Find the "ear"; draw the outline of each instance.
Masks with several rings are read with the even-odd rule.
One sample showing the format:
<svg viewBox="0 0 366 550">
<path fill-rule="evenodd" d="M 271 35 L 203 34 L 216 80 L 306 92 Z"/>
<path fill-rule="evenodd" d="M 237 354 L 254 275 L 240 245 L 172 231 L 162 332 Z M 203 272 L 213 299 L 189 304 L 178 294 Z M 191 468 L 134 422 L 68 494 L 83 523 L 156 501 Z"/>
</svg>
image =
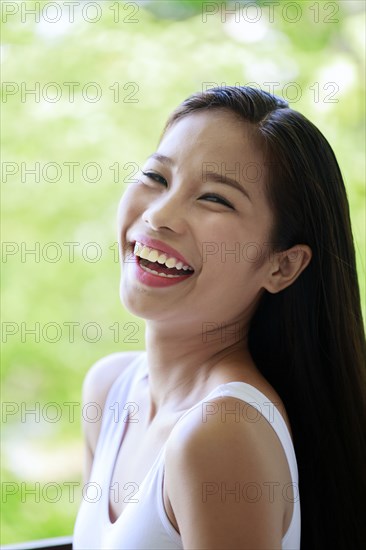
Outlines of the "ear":
<svg viewBox="0 0 366 550">
<path fill-rule="evenodd" d="M 309 246 L 301 244 L 302 245 L 296 245 L 285 251 L 275 252 L 271 258 L 267 281 L 263 287 L 271 293 L 276 293 L 291 285 L 299 276 L 308 265 L 312 257 L 312 252 Z"/>
</svg>

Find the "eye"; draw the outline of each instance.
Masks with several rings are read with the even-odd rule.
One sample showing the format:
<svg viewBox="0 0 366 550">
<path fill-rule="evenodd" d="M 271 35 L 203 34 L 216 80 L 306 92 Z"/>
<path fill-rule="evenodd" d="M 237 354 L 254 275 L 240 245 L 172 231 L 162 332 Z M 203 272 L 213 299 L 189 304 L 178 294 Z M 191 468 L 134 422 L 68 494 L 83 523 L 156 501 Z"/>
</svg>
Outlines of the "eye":
<svg viewBox="0 0 366 550">
<path fill-rule="evenodd" d="M 160 175 L 154 172 L 149 171 L 147 172 L 141 171 L 142 174 L 146 177 L 150 179 L 159 183 L 161 183 L 166 186 L 167 186 L 167 182 L 165 178 L 164 178 Z"/>
<path fill-rule="evenodd" d="M 209 201 L 217 203 L 222 204 L 233 210 L 234 210 L 234 207 L 225 199 L 219 195 L 213 194 L 205 194 L 205 195 L 200 198 L 202 199 L 209 200 Z"/>
</svg>

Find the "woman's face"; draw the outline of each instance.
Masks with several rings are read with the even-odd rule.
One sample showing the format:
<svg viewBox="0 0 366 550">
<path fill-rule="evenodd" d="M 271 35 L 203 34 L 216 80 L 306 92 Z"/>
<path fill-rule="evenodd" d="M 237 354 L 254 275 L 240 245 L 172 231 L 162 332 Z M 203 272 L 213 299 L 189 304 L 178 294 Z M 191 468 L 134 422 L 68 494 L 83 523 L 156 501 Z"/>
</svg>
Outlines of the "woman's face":
<svg viewBox="0 0 366 550">
<path fill-rule="evenodd" d="M 147 159 L 135 182 L 128 187 L 119 204 L 119 234 L 122 265 L 121 298 L 126 307 L 134 314 L 146 319 L 168 321 L 172 324 L 192 323 L 200 327 L 205 323 L 221 324 L 249 320 L 261 292 L 270 261 L 268 241 L 273 219 L 264 192 L 264 158 L 256 145 L 250 126 L 226 110 L 214 110 L 189 115 L 178 121 L 167 131 L 154 154 Z M 166 277 L 149 273 L 139 264 L 140 260 L 132 253 L 135 240 L 147 245 L 149 237 L 174 248 L 194 271 L 181 270 L 182 277 Z M 171 274 L 178 271 L 169 271 L 156 262 L 156 270 Z M 158 256 L 163 261 L 162 251 L 156 246 L 158 252 L 149 257 L 153 260 Z M 150 268 L 155 266 L 141 262 Z"/>
</svg>

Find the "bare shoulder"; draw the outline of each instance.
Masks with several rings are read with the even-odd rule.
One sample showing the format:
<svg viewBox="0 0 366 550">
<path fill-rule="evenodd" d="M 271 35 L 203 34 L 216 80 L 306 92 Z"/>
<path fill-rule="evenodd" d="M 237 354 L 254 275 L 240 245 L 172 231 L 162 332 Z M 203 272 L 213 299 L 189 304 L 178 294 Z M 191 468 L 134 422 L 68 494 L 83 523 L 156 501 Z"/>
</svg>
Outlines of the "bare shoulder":
<svg viewBox="0 0 366 550">
<path fill-rule="evenodd" d="M 193 409 L 178 422 L 169 438 L 166 450 L 166 472 L 165 485 L 168 502 L 185 547 L 194 548 L 280 548 L 283 533 L 288 523 L 289 509 L 288 502 L 282 498 L 281 486 L 291 482 L 291 476 L 281 443 L 268 421 L 253 408 L 252 414 L 240 414 L 240 421 L 235 414 L 229 414 L 237 407 L 252 406 L 234 397 L 220 397 L 209 400 L 215 413 L 208 416 L 201 405 Z"/>
<path fill-rule="evenodd" d="M 84 379 L 82 391 L 82 396 L 83 406 L 90 403 L 96 403 L 99 411 L 103 411 L 106 399 L 109 391 L 114 382 L 121 373 L 143 352 L 139 351 L 128 351 L 110 354 L 102 358 L 92 365 L 88 371 Z M 83 416 L 83 428 L 88 445 L 92 453 L 94 453 L 100 430 L 101 424 L 101 419 L 96 422 L 87 422 Z"/>
<path fill-rule="evenodd" d="M 189 458 L 193 454 L 201 452 L 206 453 L 208 448 L 224 449 L 225 463 L 231 462 L 236 451 L 244 452 L 247 457 L 249 449 L 252 453 L 258 452 L 262 453 L 269 449 L 277 448 L 285 456 L 280 440 L 269 422 L 257 409 L 247 402 L 232 396 L 212 398 L 208 401 L 204 401 L 184 415 L 173 429 L 169 438 L 167 449 L 174 454 L 176 450 Z M 273 451 L 271 456 L 264 455 L 262 461 L 273 465 Z"/>
</svg>

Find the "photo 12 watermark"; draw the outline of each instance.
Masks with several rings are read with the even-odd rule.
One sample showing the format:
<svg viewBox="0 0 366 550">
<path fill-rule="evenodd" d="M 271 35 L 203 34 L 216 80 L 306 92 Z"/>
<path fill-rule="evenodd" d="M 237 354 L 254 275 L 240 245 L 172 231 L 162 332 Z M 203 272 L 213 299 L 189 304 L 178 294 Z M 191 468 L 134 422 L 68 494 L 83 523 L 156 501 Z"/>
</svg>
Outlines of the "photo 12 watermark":
<svg viewBox="0 0 366 550">
<path fill-rule="evenodd" d="M 280 482 L 271 480 L 259 483 L 256 481 L 242 481 L 240 480 L 233 483 L 223 482 L 206 481 L 202 483 L 202 503 L 212 502 L 212 500 L 217 500 L 223 503 L 229 502 L 241 503 L 239 502 L 256 503 L 265 498 L 270 503 L 274 503 L 280 499 L 292 503 L 299 501 L 299 488 L 297 483 L 291 482 L 281 485 Z"/>
<path fill-rule="evenodd" d="M 2 103 L 7 103 L 9 98 L 18 100 L 21 104 L 29 102 L 38 103 L 44 102 L 54 104 L 63 101 L 73 104 L 80 101 L 88 103 L 97 103 L 104 98 L 110 99 L 115 103 L 138 103 L 140 86 L 137 82 L 115 82 L 111 84 L 99 83 L 94 81 L 90 82 L 67 81 L 61 82 L 52 81 L 48 82 L 42 82 L 38 81 L 30 82 L 3 81 L 1 84 L 1 99 Z"/>
<path fill-rule="evenodd" d="M 61 483 L 53 481 L 42 483 L 37 481 L 32 483 L 24 481 L 20 482 L 11 481 L 1 482 L 1 500 L 2 504 L 6 504 L 15 498 L 22 503 L 34 503 L 38 504 L 44 502 L 48 504 L 54 504 L 64 500 L 71 504 L 79 501 L 80 497 L 87 503 L 94 504 L 100 501 L 103 495 L 107 494 L 109 500 L 115 503 L 121 503 L 132 504 L 140 502 L 136 496 L 139 490 L 139 484 L 134 481 L 130 481 L 123 483 L 115 482 L 107 487 L 103 487 L 98 483 L 93 481 L 83 484 L 77 481 L 65 481 Z"/>
<path fill-rule="evenodd" d="M 264 1 L 259 3 L 254 1 L 238 2 L 223 1 L 219 2 L 206 1 L 202 3 L 202 8 L 201 19 L 203 23 L 207 23 L 218 17 L 223 24 L 231 20 L 237 23 L 248 23 L 253 24 L 264 21 L 270 24 L 274 24 L 280 22 L 285 22 L 292 25 L 305 20 L 310 23 L 320 23 L 335 24 L 339 23 L 339 6 L 338 2 L 319 2 L 305 1 L 299 2 L 287 1 Z"/>
<path fill-rule="evenodd" d="M 23 344 L 31 342 L 38 344 L 55 344 L 61 341 L 73 344 L 80 341 L 90 344 L 95 344 L 101 341 L 110 341 L 114 343 L 135 344 L 140 344 L 142 337 L 142 326 L 135 322 L 129 321 L 124 323 L 117 321 L 104 328 L 100 323 L 93 321 L 82 323 L 78 321 L 65 321 L 61 322 L 51 321 L 43 323 L 36 321 L 13 321 L 9 320 L 1 322 L 1 340 L 3 344 L 18 342 Z M 141 336 L 137 336 L 141 332 Z"/>
<path fill-rule="evenodd" d="M 220 83 L 207 81 L 202 83 L 202 93 L 212 88 L 223 88 L 229 85 L 236 87 L 248 86 L 274 95 L 280 96 L 290 104 L 299 102 L 307 94 L 314 103 L 335 104 L 339 102 L 337 95 L 340 90 L 340 85 L 335 81 L 321 83 L 317 81 L 309 83 L 306 87 L 300 85 L 297 81 L 292 81 L 284 83 L 277 81 L 265 81 L 260 83 L 253 81 L 243 83 L 237 82 L 233 84 L 222 82 Z"/>
<path fill-rule="evenodd" d="M 136 259 L 133 251 L 129 245 L 125 246 L 121 255 L 121 246 L 119 242 L 115 241 L 111 244 L 100 243 L 93 241 L 89 242 L 69 241 L 60 242 L 54 241 L 45 242 L 35 241 L 30 242 L 22 241 L 3 241 L 1 244 L 1 263 L 19 263 L 23 264 L 27 263 L 38 264 L 44 263 L 51 264 L 56 264 L 60 262 L 64 262 L 72 264 L 77 263 L 84 262 L 88 264 L 95 264 L 105 259 L 114 263 L 119 263 L 123 258 L 123 263 L 134 263 Z"/>
<path fill-rule="evenodd" d="M 234 402 L 229 404 L 225 401 L 219 403 L 216 401 L 207 401 L 203 402 L 201 407 L 202 413 L 202 422 L 205 423 L 209 422 L 213 417 L 220 420 L 223 423 L 232 422 L 239 423 L 243 422 L 255 423 L 264 418 L 270 423 L 274 423 L 275 409 L 276 403 L 270 401 L 259 403 L 252 400 L 247 402 L 242 400 L 236 399 Z"/>
<path fill-rule="evenodd" d="M 29 162 L 3 161 L 1 164 L 1 183 L 13 185 L 17 183 L 26 184 L 41 183 L 54 184 L 60 181 L 74 184 L 83 183 L 95 184 L 101 182 L 130 184 L 138 181 L 136 175 L 140 172 L 140 168 L 138 164 L 134 162 L 130 162 L 122 163 L 117 161 L 105 166 L 95 161 L 83 163 L 76 161 L 71 161 L 55 162 L 57 161 L 43 162 L 37 161 Z"/>
<path fill-rule="evenodd" d="M 3 401 L 1 404 L 1 420 L 3 424 L 18 422 L 22 424 L 31 423 L 44 423 L 55 424 L 59 422 L 65 422 L 71 424 L 78 422 L 81 418 L 84 422 L 91 423 L 100 422 L 104 415 L 108 415 L 109 421 L 117 424 L 122 422 L 135 424 L 139 422 L 139 412 L 140 408 L 138 403 L 131 401 L 124 403 L 116 401 L 110 404 L 103 410 L 99 403 L 95 402 L 88 402 L 83 404 L 77 401 L 66 401 L 60 402 L 52 401 L 44 403 L 38 402 L 29 402 Z"/>
<path fill-rule="evenodd" d="M 94 25 L 101 21 L 110 20 L 118 24 L 138 24 L 140 21 L 140 7 L 136 2 L 108 1 L 104 0 L 96 1 L 56 1 L 44 2 L 25 0 L 23 1 L 5 1 L 1 2 L 1 20 L 3 24 L 10 23 L 46 23 L 55 25 L 60 22 L 67 24 L 76 24 L 85 23 Z"/>
</svg>

